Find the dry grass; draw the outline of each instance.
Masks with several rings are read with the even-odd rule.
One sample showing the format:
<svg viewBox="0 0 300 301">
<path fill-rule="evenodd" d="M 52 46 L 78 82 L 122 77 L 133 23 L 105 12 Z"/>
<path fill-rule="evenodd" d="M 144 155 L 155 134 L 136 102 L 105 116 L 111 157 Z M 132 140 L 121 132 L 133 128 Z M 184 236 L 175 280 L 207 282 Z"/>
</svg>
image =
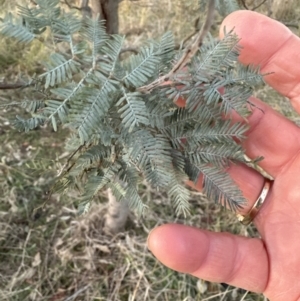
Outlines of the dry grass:
<svg viewBox="0 0 300 301">
<path fill-rule="evenodd" d="M 205 283 L 192 277 L 171 271 L 156 261 L 146 247 L 146 237 L 152 228 L 166 222 L 176 222 L 205 227 L 213 230 L 220 231 L 230 228 L 239 234 L 254 235 L 247 230 L 236 225 L 236 220 L 234 216 L 207 202 L 200 193 L 195 193 L 191 201 L 194 209 L 191 218 L 187 221 L 175 218 L 168 199 L 146 187 L 141 187 L 144 199 L 151 199 L 151 205 L 146 218 L 138 219 L 133 213 L 124 232 L 112 237 L 107 236 L 101 231 L 105 207 L 102 203 L 95 204 L 87 215 L 80 218 L 76 217 L 76 210 L 71 204 L 65 205 L 67 201 L 59 200 L 56 195 L 38 216 L 27 213 L 28 217 L 22 216 L 20 205 L 19 210 L 14 213 L 10 212 L 2 215 L 1 232 L 1 246 L 0 259 L 2 263 L 0 271 L 2 291 L 0 295 L 0 300 L 138 300 L 222 300 L 233 300 L 233 294 L 240 296 L 239 292 L 231 288 L 224 291 L 220 285 Z M 14 198 L 18 197 L 12 189 L 11 194 Z"/>
<path fill-rule="evenodd" d="M 166 268 L 156 261 L 146 247 L 146 239 L 150 230 L 159 225 L 168 222 L 178 222 L 218 231 L 230 230 L 234 233 L 251 236 L 256 235 L 253 228 L 245 229 L 238 224 L 234 215 L 209 202 L 199 193 L 195 192 L 191 201 L 193 210 L 190 218 L 186 220 L 175 217 L 172 206 L 166 197 L 144 185 L 140 189 L 144 200 L 150 205 L 146 217 L 138 219 L 133 212 L 124 232 L 112 237 L 106 236 L 101 229 L 105 210 L 105 201 L 102 195 L 87 215 L 78 218 L 76 208 L 76 195 L 52 196 L 43 209 L 34 210 L 46 201 L 47 194 L 53 175 L 51 171 L 33 173 L 27 166 L 45 156 L 53 163 L 56 158 L 55 152 L 59 153 L 62 147 L 60 143 L 61 137 L 53 137 L 49 128 L 22 135 L 5 132 L 0 136 L 2 148 L 0 154 L 2 161 L 0 168 L 0 188 L 3 192 L 0 202 L 0 300 L 6 301 L 33 300 L 69 300 L 123 300 L 236 300 L 232 297 L 237 295 L 237 299 L 245 293 L 232 288 L 225 290 L 219 285 L 203 282 L 192 277 L 174 272 Z M 259 296 L 250 300 L 260 300 Z"/>
<path fill-rule="evenodd" d="M 102 230 L 103 217 L 106 209 L 104 197 L 100 196 L 98 201 L 85 216 L 78 218 L 76 208 L 76 195 L 70 193 L 65 196 L 53 195 L 43 209 L 34 210 L 47 200 L 47 192 L 53 178 L 53 171 L 49 170 L 42 173 L 39 169 L 33 173 L 28 167 L 41 158 L 47 158 L 50 165 L 54 170 L 57 155 L 61 154 L 63 146 L 61 143 L 64 133 L 60 133 L 56 136 L 47 128 L 27 134 L 12 133 L 9 125 L 3 126 L 7 121 L 5 117 L 1 117 L 1 126 L 3 130 L 0 140 L 2 147 L 0 151 L 0 189 L 3 193 L 0 200 L 0 301 L 39 300 L 63 301 L 78 300 L 82 301 L 101 300 L 187 300 L 234 300 L 245 293 L 232 288 L 225 290 L 219 285 L 203 282 L 192 277 L 174 272 L 160 265 L 146 248 L 146 239 L 150 230 L 159 225 L 168 222 L 178 222 L 218 231 L 230 230 L 234 233 L 251 236 L 256 235 L 253 228 L 245 229 L 238 224 L 234 215 L 207 201 L 200 193 L 194 192 L 191 202 L 193 208 L 191 217 L 186 220 L 175 217 L 172 206 L 166 197 L 141 184 L 141 191 L 143 198 L 150 206 L 145 217 L 138 219 L 133 212 L 124 232 L 112 237 L 106 236 Z M 259 296 L 250 300 L 260 300 Z"/>
<path fill-rule="evenodd" d="M 225 231 L 253 237 L 258 235 L 253 227 L 246 228 L 238 224 L 235 215 L 207 201 L 200 193 L 194 192 L 191 200 L 192 208 L 191 217 L 187 219 L 177 218 L 168 199 L 145 185 L 141 185 L 141 195 L 150 208 L 145 217 L 139 218 L 132 213 L 124 231 L 115 236 L 107 236 L 102 232 L 103 218 L 106 209 L 104 196 L 100 196 L 87 215 L 78 218 L 76 208 L 76 196 L 73 192 L 63 196 L 53 195 L 43 208 L 39 208 L 47 199 L 47 192 L 53 180 L 59 157 L 65 157 L 62 141 L 67 133 L 62 131 L 54 135 L 48 127 L 26 134 L 16 133 L 11 126 L 9 119 L 19 113 L 17 107 L 5 110 L 0 108 L 0 269 L 0 301 L 76 301 L 106 300 L 111 301 L 160 301 L 177 300 L 194 301 L 265 300 L 262 296 L 229 287 L 225 289 L 221 285 L 202 281 L 190 276 L 177 273 L 162 266 L 147 249 L 146 241 L 149 231 L 159 225 L 169 222 L 183 223 L 216 231 Z M 121 32 L 128 34 L 129 44 L 137 47 L 148 38 L 156 38 L 168 29 L 175 33 L 177 42 L 193 31 L 193 22 L 198 16 L 196 9 L 197 1 L 127 1 L 123 0 L 120 8 L 121 20 Z M 291 110 L 286 101 L 266 87 L 257 94 L 291 116 Z M 0 93 L 0 101 L 21 99 L 23 91 L 6 94 Z M 44 161 L 43 166 L 39 166 L 40 159 Z M 43 54 L 36 53 L 39 58 Z"/>
</svg>

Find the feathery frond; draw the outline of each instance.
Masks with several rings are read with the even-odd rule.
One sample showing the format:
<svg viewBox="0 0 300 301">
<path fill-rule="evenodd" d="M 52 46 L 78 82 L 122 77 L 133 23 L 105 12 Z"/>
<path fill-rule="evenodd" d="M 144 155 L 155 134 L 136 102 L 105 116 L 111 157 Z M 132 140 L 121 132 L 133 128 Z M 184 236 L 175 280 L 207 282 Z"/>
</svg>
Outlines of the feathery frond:
<svg viewBox="0 0 300 301">
<path fill-rule="evenodd" d="M 252 90 L 249 86 L 245 87 L 237 85 L 229 87 L 226 87 L 225 92 L 225 93 L 221 95 L 222 100 L 221 107 L 224 113 L 227 115 L 234 111 L 238 113 L 241 116 L 246 116 L 249 114 L 249 110 L 247 107 L 247 101 L 252 94 Z"/>
<path fill-rule="evenodd" d="M 197 165 L 197 167 L 204 177 L 203 180 L 203 188 L 204 192 L 208 197 L 209 199 L 213 200 L 217 203 L 221 204 L 225 207 L 230 209 L 235 212 L 240 208 L 248 201 L 243 197 L 241 192 L 227 173 L 225 173 L 222 169 L 214 168 L 216 167 L 211 167 L 205 164 L 206 165 Z"/>
<path fill-rule="evenodd" d="M 191 129 L 185 130 L 181 127 L 172 128 L 170 138 L 176 148 L 180 149 L 182 147 L 190 151 L 196 149 L 200 146 L 205 145 L 217 145 L 225 143 L 230 144 L 235 144 L 234 139 L 243 140 L 248 127 L 240 123 L 236 123 L 232 125 L 230 120 L 226 121 L 218 121 L 218 123 L 212 126 L 205 124 L 194 124 L 195 128 Z"/>
<path fill-rule="evenodd" d="M 85 199 L 91 199 L 96 196 L 98 192 L 104 188 L 107 184 L 111 182 L 116 178 L 118 173 L 120 169 L 120 163 L 116 162 L 109 165 L 109 166 L 98 171 L 96 175 L 92 175 L 88 178 L 88 182 L 86 183 L 85 190 L 83 197 Z"/>
<path fill-rule="evenodd" d="M 216 144 L 202 145 L 198 147 L 195 151 L 191 152 L 186 152 L 186 156 L 192 163 L 197 165 L 208 164 L 212 164 L 220 169 L 229 167 L 230 163 L 237 161 L 241 162 L 244 160 L 242 147 L 240 145 L 232 143 L 233 144 L 226 143 L 221 144 Z"/>
<path fill-rule="evenodd" d="M 171 156 L 169 152 L 171 148 L 169 143 L 167 139 L 161 135 L 157 135 L 154 137 L 149 131 L 143 130 L 138 130 L 130 135 L 129 141 L 127 141 L 128 152 L 132 163 L 138 167 L 144 174 L 146 179 L 149 183 L 155 187 L 164 187 L 168 185 L 170 181 L 171 177 L 170 169 L 172 160 Z"/>
<path fill-rule="evenodd" d="M 51 120 L 54 130 L 56 131 L 57 116 L 62 123 L 66 123 L 69 111 L 69 102 L 80 92 L 83 87 L 85 80 L 89 77 L 92 72 L 91 68 L 81 79 L 77 84 L 72 83 L 69 87 L 52 89 L 51 92 L 61 98 L 62 98 L 62 101 L 52 100 L 46 100 L 47 107 L 45 111 L 48 115 L 48 119 Z"/>
<path fill-rule="evenodd" d="M 102 145 L 98 144 L 93 146 L 80 155 L 76 161 L 76 162 L 73 167 L 70 171 L 69 174 L 73 176 L 77 176 L 82 174 L 84 171 L 92 168 L 96 168 L 100 165 L 102 160 L 110 161 L 109 160 L 111 154 L 110 149 L 111 151 L 110 147 L 106 147 Z"/>
<path fill-rule="evenodd" d="M 81 20 L 77 18 L 74 14 L 70 13 L 66 13 L 61 16 L 61 18 L 52 19 L 52 16 L 50 20 L 50 25 L 52 28 L 53 34 L 56 41 L 56 42 L 60 42 L 64 41 L 69 43 L 72 45 L 73 42 L 71 37 L 81 29 L 82 24 Z M 71 49 L 72 51 L 72 47 L 71 45 Z"/>
<path fill-rule="evenodd" d="M 41 18 L 40 13 L 36 8 L 31 8 L 18 5 L 17 4 L 18 11 L 18 15 L 22 17 L 23 21 L 24 24 L 25 22 L 25 27 L 31 28 L 32 33 L 41 34 L 45 29 L 46 31 L 47 22 L 45 22 L 44 18 Z"/>
<path fill-rule="evenodd" d="M 39 110 L 42 110 L 45 106 L 45 105 L 44 101 L 38 100 L 25 100 L 21 102 L 21 104 L 22 108 L 26 109 L 26 111 L 31 113 L 35 113 Z"/>
<path fill-rule="evenodd" d="M 77 106 L 76 102 L 72 104 L 71 112 L 69 118 L 71 122 L 71 127 L 77 129 L 82 144 L 87 141 L 89 141 L 95 130 L 101 123 L 101 121 L 107 113 L 111 106 L 113 101 L 113 97 L 110 97 L 109 94 L 115 92 L 116 88 L 112 82 L 107 78 L 104 83 L 98 89 L 94 88 L 88 87 L 83 88 L 80 94 L 81 98 L 85 100 L 85 105 L 82 109 L 82 101 L 79 102 Z"/>
<path fill-rule="evenodd" d="M 0 33 L 4 35 L 15 39 L 22 43 L 29 43 L 35 39 L 36 35 L 31 31 L 29 27 L 24 26 L 23 23 L 22 18 L 14 18 L 10 13 L 5 16 L 3 21 L 1 25 L 0 26 Z"/>
<path fill-rule="evenodd" d="M 39 76 L 41 78 L 45 78 L 45 90 L 46 88 L 55 86 L 72 79 L 73 75 L 74 74 L 78 73 L 80 64 L 73 59 L 74 58 L 67 59 L 62 55 L 58 53 L 54 53 L 50 58 L 50 63 L 46 64 L 48 71 L 44 73 Z"/>
<path fill-rule="evenodd" d="M 116 106 L 122 106 L 118 111 L 124 125 L 130 133 L 134 128 L 134 127 L 140 125 L 138 124 L 142 124 L 149 125 L 148 114 L 147 109 L 144 102 L 142 98 L 142 94 L 138 92 L 127 93 L 123 88 L 123 95 L 117 103 Z"/>
<path fill-rule="evenodd" d="M 224 68 L 228 68 L 232 67 L 237 60 L 241 47 L 238 45 L 239 39 L 236 34 L 231 32 L 225 33 L 223 40 L 217 41 L 210 35 L 207 36 L 207 43 L 203 45 L 200 49 L 200 56 L 195 58 L 193 62 L 195 66 L 193 73 L 195 80 L 199 82 L 204 82 L 211 81 L 215 76 L 217 79 L 217 75 L 222 75 L 222 72 L 224 72 Z"/>
<path fill-rule="evenodd" d="M 218 105 L 219 99 L 216 99 L 216 101 L 211 103 L 211 102 L 206 102 L 204 93 L 207 92 L 203 89 L 197 87 L 197 88 L 190 91 L 186 99 L 186 108 L 189 113 L 196 119 L 200 120 L 203 123 L 209 123 L 216 120 L 220 117 L 220 108 Z M 217 98 L 219 95 L 218 93 Z"/>
<path fill-rule="evenodd" d="M 190 193 L 183 182 L 184 178 L 185 175 L 180 172 L 181 171 L 175 170 L 174 171 L 173 175 L 172 173 L 172 178 L 168 187 L 167 190 L 168 197 L 174 202 L 176 213 L 177 215 L 182 214 L 186 217 L 189 213 L 190 208 L 189 201 L 190 197 Z"/>
<path fill-rule="evenodd" d="M 156 127 L 160 129 L 163 129 L 164 127 L 165 120 L 168 116 L 173 115 L 173 112 L 170 112 L 168 108 L 160 103 L 156 101 L 150 101 L 150 98 L 145 104 L 148 112 L 149 116 L 148 116 L 151 127 Z"/>
<path fill-rule="evenodd" d="M 184 183 L 188 178 L 195 183 L 202 174 L 204 190 L 209 198 L 233 210 L 237 210 L 246 203 L 242 194 L 226 172 L 228 165 L 244 161 L 244 150 L 239 142 L 245 140 L 247 125 L 230 120 L 232 112 L 236 112 L 244 119 L 249 113 L 247 105 L 254 86 L 262 82 L 259 67 L 239 65 L 238 61 L 240 50 L 239 39 L 232 31 L 224 33 L 224 38 L 219 41 L 209 34 L 197 53 L 185 67 L 174 74 L 172 67 L 183 52 L 175 50 L 173 35 L 169 32 L 165 33 L 159 41 L 151 41 L 136 54 L 122 61 L 123 36 L 106 34 L 103 22 L 98 19 L 80 19 L 75 14 L 66 12 L 60 8 L 59 0 L 35 0 L 36 5 L 19 7 L 20 19 L 8 14 L 0 24 L 0 33 L 24 43 L 29 43 L 35 39 L 49 43 L 52 52 L 45 64 L 45 70 L 34 77 L 35 91 L 40 92 L 35 100 L 26 100 L 20 103 L 31 116 L 26 120 L 18 116 L 15 125 L 18 130 L 28 131 L 50 121 L 55 131 L 61 125 L 67 126 L 72 133 L 66 144 L 72 153 L 54 188 L 63 191 L 68 187 L 76 186 L 83 191 L 80 209 L 85 212 L 100 190 L 110 188 L 118 200 L 127 199 L 131 207 L 142 213 L 145 207 L 139 194 L 139 183 L 144 179 L 153 187 L 165 192 L 174 203 L 175 211 L 187 214 L 189 210 L 189 192 Z M 226 13 L 236 9 L 236 0 L 217 1 L 217 6 Z M 180 108 L 175 104 L 179 99 L 181 106 L 185 101 L 185 106 Z M 142 92 L 145 85 L 147 93 Z"/>
<path fill-rule="evenodd" d="M 106 33 L 104 25 L 104 21 L 99 21 L 99 17 L 95 19 L 87 18 L 86 17 L 83 21 L 81 32 L 82 37 L 83 36 L 84 40 L 87 40 L 91 45 L 92 54 L 91 56 L 92 62 L 92 64 L 95 68 L 97 60 L 101 47 L 104 45 L 108 38 L 107 34 Z"/>
<path fill-rule="evenodd" d="M 139 196 L 138 186 L 136 186 L 132 184 L 128 184 L 128 185 L 126 188 L 125 198 L 129 203 L 129 207 L 132 208 L 136 209 L 139 216 L 140 216 L 144 213 L 147 208 L 147 207 L 143 202 L 140 195 Z"/>
<path fill-rule="evenodd" d="M 122 69 L 120 60 L 119 59 L 120 54 L 122 49 L 125 37 L 124 37 L 117 35 L 112 35 L 106 42 L 102 49 L 105 54 L 108 58 L 108 60 L 104 60 L 100 62 L 100 68 L 106 72 L 109 78 L 121 78 L 125 75 L 125 71 Z"/>
<path fill-rule="evenodd" d="M 61 10 L 59 6 L 59 0 L 35 0 L 36 6 L 37 7 L 35 7 L 40 15 L 45 19 L 49 26 L 50 26 L 56 22 L 59 18 L 61 15 Z"/>
<path fill-rule="evenodd" d="M 138 87 L 143 85 L 147 83 L 149 79 L 153 77 L 153 73 L 154 73 L 160 61 L 159 57 L 156 53 L 153 44 L 148 47 L 143 47 L 138 55 L 134 55 L 130 57 L 129 61 L 127 63 L 124 67 L 126 71 L 126 75 L 121 79 L 125 84 L 129 86 Z"/>
<path fill-rule="evenodd" d="M 157 76 L 159 76 L 159 73 L 164 72 L 168 72 L 171 67 L 176 53 L 175 50 L 175 44 L 173 34 L 169 31 L 162 36 L 160 41 L 158 45 L 158 50 L 157 48 L 156 55 L 160 58 L 160 62 L 158 68 L 158 72 Z"/>
<path fill-rule="evenodd" d="M 16 120 L 13 123 L 17 130 L 27 132 L 36 128 L 39 126 L 44 124 L 45 120 L 44 118 L 40 117 L 32 117 L 28 119 L 24 119 L 19 116 L 16 116 Z"/>
</svg>

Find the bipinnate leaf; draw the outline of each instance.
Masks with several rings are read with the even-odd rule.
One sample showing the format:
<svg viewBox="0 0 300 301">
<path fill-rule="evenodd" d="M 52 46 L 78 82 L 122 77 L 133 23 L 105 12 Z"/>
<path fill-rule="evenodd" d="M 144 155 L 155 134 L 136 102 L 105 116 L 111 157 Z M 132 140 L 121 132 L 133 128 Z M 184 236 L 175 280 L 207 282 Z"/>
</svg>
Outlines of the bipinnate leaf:
<svg viewBox="0 0 300 301">
<path fill-rule="evenodd" d="M 135 54 L 123 56 L 125 37 L 118 35 L 107 35 L 103 22 L 96 18 L 79 18 L 75 14 L 61 9 L 59 0 L 35 0 L 36 4 L 29 7 L 22 5 L 18 7 L 21 18 L 8 13 L 1 22 L 0 29 L 2 34 L 23 43 L 29 43 L 37 39 L 50 46 L 49 58 L 44 64 L 45 68 L 33 77 L 28 87 L 34 96 L 20 103 L 30 116 L 17 118 L 15 125 L 18 130 L 28 131 L 50 122 L 56 132 L 62 125 L 71 131 L 67 144 L 71 153 L 54 188 L 64 192 L 67 187 L 76 186 L 82 193 L 81 211 L 85 212 L 94 198 L 103 190 L 109 187 L 118 201 L 126 200 L 141 214 L 146 207 L 139 193 L 139 183 L 145 182 L 168 195 L 174 205 L 176 213 L 189 214 L 189 191 L 185 184 L 188 179 L 195 182 L 202 176 L 204 191 L 208 198 L 234 211 L 242 207 L 246 202 L 241 192 L 225 170 L 228 166 L 245 162 L 245 152 L 241 143 L 246 137 L 247 123 L 235 122 L 230 118 L 234 111 L 244 121 L 249 113 L 249 98 L 253 91 L 253 86 L 264 82 L 258 66 L 242 66 L 237 62 L 240 51 L 239 38 L 233 31 L 225 32 L 223 40 L 219 40 L 208 34 L 193 58 L 177 71 L 176 64 L 186 50 L 176 50 L 172 33 L 167 32 L 157 41 L 150 41 Z M 237 8 L 234 0 L 228 1 L 217 1 L 216 5 L 219 10 L 227 13 Z M 179 101 L 182 107 L 175 105 Z"/>
</svg>

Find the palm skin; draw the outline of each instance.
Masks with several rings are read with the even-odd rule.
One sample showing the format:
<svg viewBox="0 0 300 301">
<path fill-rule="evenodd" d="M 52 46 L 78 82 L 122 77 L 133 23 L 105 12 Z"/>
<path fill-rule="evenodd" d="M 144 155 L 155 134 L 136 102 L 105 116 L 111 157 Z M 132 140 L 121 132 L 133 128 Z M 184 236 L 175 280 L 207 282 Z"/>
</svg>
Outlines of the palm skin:
<svg viewBox="0 0 300 301">
<path fill-rule="evenodd" d="M 254 222 L 262 238 L 247 238 L 226 233 L 215 233 L 182 225 L 170 224 L 164 225 L 153 230 L 150 234 L 148 240 L 148 247 L 161 262 L 172 269 L 214 282 L 223 282 L 255 292 L 262 293 L 272 301 L 300 301 L 300 136 L 300 130 L 297 126 L 262 102 L 252 97 L 251 101 L 255 103 L 260 109 L 254 109 L 248 120 L 250 127 L 244 146 L 249 157 L 263 156 L 265 158 L 261 163 L 262 168 L 274 177 L 274 182 L 265 201 Z M 296 111 L 300 114 L 300 40 L 281 24 L 257 13 L 246 11 L 238 11 L 228 16 L 223 23 L 219 32 L 223 32 L 222 26 L 226 26 L 227 31 L 234 27 L 236 32 L 241 39 L 240 44 L 244 47 L 241 53 L 240 61 L 245 64 L 260 65 L 262 73 L 273 72 L 265 77 L 265 81 L 279 92 L 289 98 Z M 234 180 L 238 183 L 245 196 L 249 201 L 246 208 L 241 213 L 247 212 L 253 205 L 263 187 L 264 179 L 261 175 L 245 166 L 231 166 L 229 171 Z M 201 191 L 201 180 L 195 187 Z"/>
</svg>

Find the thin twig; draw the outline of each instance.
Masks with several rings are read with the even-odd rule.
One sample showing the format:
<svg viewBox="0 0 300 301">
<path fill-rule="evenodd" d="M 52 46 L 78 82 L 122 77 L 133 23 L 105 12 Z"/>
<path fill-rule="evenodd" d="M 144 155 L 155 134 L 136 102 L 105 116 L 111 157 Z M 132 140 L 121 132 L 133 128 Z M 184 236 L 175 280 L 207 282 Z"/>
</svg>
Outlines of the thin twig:
<svg viewBox="0 0 300 301">
<path fill-rule="evenodd" d="M 58 173 L 56 177 L 58 178 L 63 176 L 67 174 L 72 168 L 75 164 L 75 162 L 74 162 L 68 167 L 69 164 L 71 160 L 77 153 L 79 151 L 86 145 L 84 144 L 82 145 L 81 145 L 68 157 L 67 162 L 63 165 L 61 169 Z M 50 189 L 48 192 L 48 196 L 44 203 L 40 206 L 34 209 L 35 212 L 41 208 L 44 208 L 47 203 L 50 199 L 53 193 L 54 184 Z"/>
<path fill-rule="evenodd" d="M 17 89 L 27 87 L 31 85 L 27 83 L 5 83 L 1 82 L 0 85 L 0 90 Z"/>
<path fill-rule="evenodd" d="M 194 31 L 188 36 L 183 40 L 181 44 L 184 45 L 195 35 L 200 31 L 199 22 L 200 24 L 200 17 L 199 17 L 195 20 L 194 25 Z"/>
<path fill-rule="evenodd" d="M 263 0 L 260 4 L 253 8 L 252 7 L 252 11 L 254 11 L 266 2 L 268 0 Z"/>
<path fill-rule="evenodd" d="M 195 54 L 201 46 L 203 42 L 204 38 L 207 34 L 212 24 L 214 12 L 215 5 L 214 0 L 210 0 L 209 3 L 208 7 L 208 11 L 206 19 L 200 31 L 195 40 L 191 45 L 187 47 L 183 56 L 182 57 L 173 68 L 172 71 L 174 73 L 183 68 L 190 60 Z"/>
<path fill-rule="evenodd" d="M 246 0 L 241 0 L 241 2 L 244 8 L 248 10 L 249 10 L 249 9 L 246 4 L 245 1 Z"/>
<path fill-rule="evenodd" d="M 198 30 L 196 30 L 193 32 L 182 41 L 181 45 L 183 45 L 188 41 L 200 31 Z"/>
<path fill-rule="evenodd" d="M 71 165 L 66 171 L 64 170 L 68 167 L 71 160 L 85 145 L 84 143 L 83 145 L 81 145 L 68 157 L 67 161 L 63 166 L 59 172 L 58 171 L 57 177 L 60 177 L 64 172 L 64 175 L 68 173 L 73 165 Z"/>
<path fill-rule="evenodd" d="M 132 47 L 126 47 L 128 48 L 123 48 L 120 52 L 120 54 L 127 52 L 132 52 L 136 54 L 138 54 L 139 53 L 137 49 L 138 48 Z"/>
<path fill-rule="evenodd" d="M 205 22 L 204 23 L 195 40 L 191 44 L 191 45 L 186 48 L 182 56 L 169 73 L 159 78 L 150 84 L 139 88 L 137 90 L 143 93 L 150 93 L 150 91 L 159 86 L 170 79 L 173 75 L 184 67 L 191 59 L 202 45 L 204 38 L 208 32 L 212 24 L 213 20 L 214 11 L 215 5 L 215 0 L 210 0 L 208 6 L 208 10 Z"/>
<path fill-rule="evenodd" d="M 64 0 L 64 2 L 63 3 L 67 5 L 70 9 L 75 9 L 81 11 L 82 9 L 82 8 L 75 6 L 71 5 L 68 1 L 69 0 Z"/>
</svg>

